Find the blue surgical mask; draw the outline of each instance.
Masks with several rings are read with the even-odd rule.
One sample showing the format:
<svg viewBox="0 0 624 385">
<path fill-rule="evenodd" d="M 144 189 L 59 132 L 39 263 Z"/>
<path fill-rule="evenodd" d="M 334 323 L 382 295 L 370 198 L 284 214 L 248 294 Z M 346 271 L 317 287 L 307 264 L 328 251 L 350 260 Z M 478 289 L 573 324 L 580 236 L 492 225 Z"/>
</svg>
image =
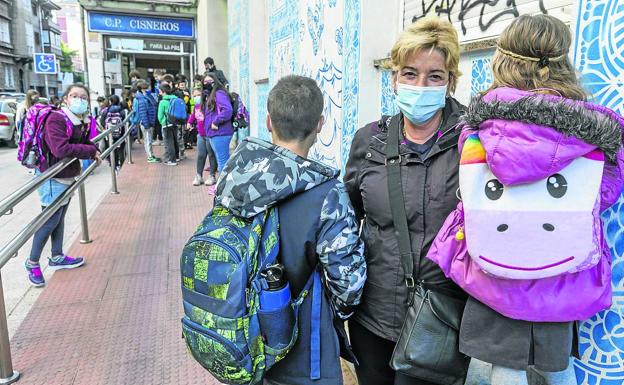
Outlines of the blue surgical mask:
<svg viewBox="0 0 624 385">
<path fill-rule="evenodd" d="M 201 103 L 201 96 L 195 96 L 194 99 L 195 104 L 197 104 Z"/>
<path fill-rule="evenodd" d="M 88 107 L 88 103 L 87 101 L 80 98 L 71 98 L 68 107 L 71 112 L 77 115 L 82 115 L 87 111 Z"/>
<path fill-rule="evenodd" d="M 409 121 L 418 125 L 422 125 L 431 119 L 435 113 L 444 107 L 447 91 L 447 85 L 427 87 L 415 86 L 399 83 L 397 85 L 397 104 L 399 108 Z"/>
</svg>

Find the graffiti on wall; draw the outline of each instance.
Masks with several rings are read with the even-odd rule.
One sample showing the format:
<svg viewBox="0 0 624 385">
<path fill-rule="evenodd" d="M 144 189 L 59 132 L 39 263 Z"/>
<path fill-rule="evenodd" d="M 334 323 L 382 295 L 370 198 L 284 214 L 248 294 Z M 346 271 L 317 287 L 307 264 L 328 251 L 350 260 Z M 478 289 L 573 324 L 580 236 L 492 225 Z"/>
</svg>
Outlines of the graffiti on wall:
<svg viewBox="0 0 624 385">
<path fill-rule="evenodd" d="M 514 18 L 520 16 L 516 0 L 421 0 L 420 5 L 410 21 L 414 22 L 428 15 L 435 15 L 446 18 L 451 22 L 460 24 L 463 35 L 467 35 L 468 29 L 466 25 L 466 21 L 472 19 L 477 18 L 479 27 L 482 32 L 486 31 L 498 20 L 506 16 L 509 16 Z M 539 0 L 539 9 L 545 14 L 548 12 L 543 0 Z"/>
<path fill-rule="evenodd" d="M 612 208 L 603 214 L 605 235 L 613 256 L 612 268 L 613 304 L 609 310 L 600 313 L 581 324 L 579 337 L 581 360 L 575 363 L 578 385 L 624 385 L 624 195 Z M 624 38 L 624 2 L 617 0 L 605 0 L 601 1 L 579 0 L 578 15 L 575 31 L 576 36 L 574 54 L 575 65 L 581 72 L 584 85 L 592 95 L 595 101 L 624 114 Z"/>
</svg>

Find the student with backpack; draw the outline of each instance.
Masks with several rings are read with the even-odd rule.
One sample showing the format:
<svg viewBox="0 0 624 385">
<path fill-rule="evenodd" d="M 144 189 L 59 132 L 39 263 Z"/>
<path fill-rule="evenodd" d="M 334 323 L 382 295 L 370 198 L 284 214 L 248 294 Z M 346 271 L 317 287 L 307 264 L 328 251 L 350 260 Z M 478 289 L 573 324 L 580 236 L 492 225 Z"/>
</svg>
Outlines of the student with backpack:
<svg viewBox="0 0 624 385">
<path fill-rule="evenodd" d="M 40 112 L 31 114 L 30 121 L 24 123 L 33 127 L 42 134 L 35 133 L 34 137 L 26 137 L 22 139 L 30 143 L 21 143 L 20 150 L 27 144 L 30 153 L 38 156 L 36 170 L 37 175 L 65 158 L 92 159 L 101 162 L 96 145 L 89 140 L 93 133 L 89 118 L 89 90 L 81 84 L 73 84 L 67 88 L 63 98 L 63 106 L 60 110 L 40 105 Z M 52 244 L 51 253 L 48 264 L 49 270 L 70 269 L 84 265 L 84 257 L 72 257 L 63 253 L 64 220 L 70 199 L 68 198 L 54 215 L 34 234 L 31 252 L 25 263 L 30 283 L 37 287 L 45 286 L 45 282 L 39 262 L 43 248 L 50 236 Z M 68 187 L 81 172 L 80 162 L 75 160 L 38 189 L 41 207 L 44 209 L 55 201 Z"/>
<path fill-rule="evenodd" d="M 491 385 L 527 385 L 526 369 L 537 369 L 549 385 L 577 384 L 572 357 L 579 354 L 577 322 L 586 320 L 611 306 L 611 255 L 604 236 L 600 214 L 619 198 L 624 180 L 624 119 L 608 108 L 585 101 L 588 95 L 579 84 L 568 55 L 572 39 L 568 25 L 549 15 L 523 15 L 513 21 L 500 35 L 492 62 L 493 84 L 487 92 L 472 101 L 465 117 L 460 139 L 459 194 L 462 203 L 448 216 L 426 257 L 440 265 L 445 274 L 471 295 L 466 305 L 460 331 L 459 349 L 465 354 L 492 364 Z"/>
<path fill-rule="evenodd" d="M 134 113 L 132 120 L 132 125 L 142 131 L 145 150 L 147 154 L 147 163 L 160 163 L 161 159 L 154 156 L 153 149 L 153 131 L 156 120 L 156 106 L 155 101 L 151 96 L 146 94 L 149 88 L 149 84 L 142 80 L 136 82 L 137 90 L 132 106 Z"/>
<path fill-rule="evenodd" d="M 193 109 L 187 122 L 187 130 L 194 139 L 198 150 L 197 161 L 197 173 L 192 183 L 195 187 L 203 184 L 210 186 L 216 184 L 216 175 L 218 167 L 216 157 L 211 147 L 205 134 L 204 125 L 204 115 L 201 109 L 197 107 L 201 104 L 203 89 L 193 89 Z M 209 175 L 204 182 L 203 175 L 203 170 L 209 170 Z M 208 168 L 204 169 L 206 158 L 208 161 Z"/>
<path fill-rule="evenodd" d="M 250 120 L 249 113 L 242 101 L 238 93 L 232 92 L 231 94 L 232 104 L 234 111 L 232 122 L 233 122 L 233 126 L 236 132 L 236 139 L 239 143 L 245 138 L 249 136 L 249 124 Z"/>
<path fill-rule="evenodd" d="M 162 128 L 163 135 L 165 146 L 165 151 L 167 162 L 164 164 L 171 166 L 177 165 L 177 161 L 179 156 L 176 144 L 177 138 L 178 126 L 185 123 L 187 118 L 186 111 L 186 107 L 183 100 L 174 95 L 174 90 L 170 84 L 161 84 L 160 90 L 163 95 L 158 110 L 158 119 Z"/>
<path fill-rule="evenodd" d="M 109 128 L 116 127 L 112 134 L 113 140 L 116 141 L 125 134 L 125 125 L 121 124 L 126 117 L 126 111 L 122 106 L 120 97 L 117 95 L 111 95 L 109 99 L 109 106 L 102 113 L 100 117 L 100 125 L 107 131 Z M 115 156 L 115 165 L 111 165 L 119 172 L 125 161 L 125 141 L 121 145 L 114 150 Z M 109 137 L 102 141 L 107 144 L 106 149 L 110 143 L 108 143 Z"/>
<path fill-rule="evenodd" d="M 281 78 L 269 94 L 267 124 L 272 134 L 273 144 L 253 137 L 245 139 L 222 171 L 215 199 L 215 207 L 186 246 L 181 259 L 182 289 L 186 316 L 183 320 L 183 333 L 192 355 L 221 382 L 233 384 L 257 384 L 339 385 L 343 383 L 340 361 L 341 345 L 348 352 L 342 324 L 360 301 L 367 270 L 355 215 L 344 186 L 338 179 L 339 170 L 306 158 L 323 125 L 323 95 L 315 81 L 309 78 L 293 75 Z"/>
<path fill-rule="evenodd" d="M 210 146 L 216 156 L 218 167 L 218 171 L 222 170 L 229 157 L 229 145 L 233 135 L 232 117 L 233 111 L 231 99 L 227 91 L 219 81 L 214 73 L 209 73 L 204 76 L 203 90 L 200 102 L 195 104 L 194 112 L 189 120 L 190 124 L 198 121 L 198 150 L 196 176 L 193 184 L 201 184 L 201 182 L 207 155 L 207 146 Z M 214 194 L 215 190 L 214 185 L 214 181 L 210 180 L 210 186 L 209 193 Z M 211 177 L 213 172 L 211 165 Z"/>
</svg>

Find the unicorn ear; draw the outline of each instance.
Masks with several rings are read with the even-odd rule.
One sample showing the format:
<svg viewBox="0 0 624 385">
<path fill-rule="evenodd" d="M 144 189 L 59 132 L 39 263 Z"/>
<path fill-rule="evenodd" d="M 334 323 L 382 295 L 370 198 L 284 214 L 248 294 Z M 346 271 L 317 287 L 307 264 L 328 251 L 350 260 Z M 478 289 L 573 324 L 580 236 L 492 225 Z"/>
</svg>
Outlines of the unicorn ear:
<svg viewBox="0 0 624 385">
<path fill-rule="evenodd" d="M 478 134 L 471 134 L 466 140 L 464 144 L 460 160 L 460 165 L 476 164 L 481 163 L 486 163 L 486 155 L 485 150 L 479 139 Z"/>
</svg>

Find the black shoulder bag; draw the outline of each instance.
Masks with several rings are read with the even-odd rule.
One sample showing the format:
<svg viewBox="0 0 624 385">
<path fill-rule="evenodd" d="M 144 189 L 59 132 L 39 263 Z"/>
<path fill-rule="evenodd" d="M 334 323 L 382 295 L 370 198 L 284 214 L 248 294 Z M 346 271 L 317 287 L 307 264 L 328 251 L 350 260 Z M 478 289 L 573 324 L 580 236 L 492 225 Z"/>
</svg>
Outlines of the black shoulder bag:
<svg viewBox="0 0 624 385">
<path fill-rule="evenodd" d="M 445 290 L 432 287 L 419 279 L 420 255 L 414 256 L 412 252 L 401 179 L 401 157 L 399 153 L 399 124 L 391 121 L 386 148 L 386 160 L 388 187 L 391 211 L 398 243 L 406 284 L 409 289 L 407 314 L 390 362 L 391 367 L 402 374 L 443 385 L 464 385 L 470 359 L 458 351 L 460 321 L 466 301 L 453 296 Z"/>
</svg>

